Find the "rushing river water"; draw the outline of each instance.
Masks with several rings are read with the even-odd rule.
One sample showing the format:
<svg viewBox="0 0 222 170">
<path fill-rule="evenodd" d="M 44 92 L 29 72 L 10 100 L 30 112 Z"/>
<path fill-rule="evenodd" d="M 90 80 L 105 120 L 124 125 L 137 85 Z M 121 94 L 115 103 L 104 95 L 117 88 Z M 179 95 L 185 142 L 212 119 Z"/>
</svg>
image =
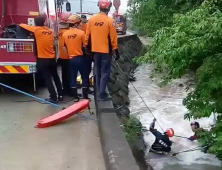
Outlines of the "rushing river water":
<svg viewBox="0 0 222 170">
<path fill-rule="evenodd" d="M 160 88 L 157 83 L 150 78 L 150 75 L 152 71 L 152 65 L 144 65 L 138 67 L 135 76 L 137 77 L 137 81 L 133 82 L 133 84 L 153 113 L 157 119 L 163 129 L 172 128 L 174 129 L 176 135 L 188 137 L 194 134 L 191 130 L 189 121 L 183 119 L 184 115 L 188 110 L 182 104 L 182 99 L 186 96 L 187 92 L 183 89 L 186 87 L 179 84 L 184 84 L 187 80 L 187 78 L 182 78 L 182 79 L 173 81 L 170 85 Z M 149 147 L 147 150 L 146 157 L 147 162 L 156 170 L 192 170 L 221 170 L 221 163 L 214 155 L 206 154 L 200 151 L 196 151 L 179 154 L 177 155 L 177 159 L 167 156 L 151 156 L 148 151 Z M 131 84 L 129 85 L 130 91 L 129 96 L 131 101 L 130 108 L 132 115 L 137 115 L 141 122 L 143 126 L 149 129 L 149 126 L 153 119 L 153 117 Z M 195 141 L 193 142 L 186 139 L 174 137 L 170 139 L 174 142 L 172 148 L 172 153 L 197 147 L 199 142 Z M 215 120 L 213 114 L 210 118 L 197 120 L 203 128 L 208 129 L 212 125 Z M 147 146 L 151 146 L 155 139 L 153 135 L 149 132 L 144 132 L 144 139 L 147 145 Z M 160 132 L 161 129 L 156 122 L 156 127 Z"/>
</svg>

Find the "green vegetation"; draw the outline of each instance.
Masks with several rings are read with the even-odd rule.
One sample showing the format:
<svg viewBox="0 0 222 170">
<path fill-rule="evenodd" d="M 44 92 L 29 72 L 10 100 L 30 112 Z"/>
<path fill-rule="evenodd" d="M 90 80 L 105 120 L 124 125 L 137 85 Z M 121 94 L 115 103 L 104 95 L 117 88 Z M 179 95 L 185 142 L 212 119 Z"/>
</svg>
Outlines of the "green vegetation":
<svg viewBox="0 0 222 170">
<path fill-rule="evenodd" d="M 204 132 L 200 141 L 203 144 L 212 144 L 209 151 L 217 156 L 222 161 L 222 75 L 222 11 L 222 2 L 215 0 L 146 0 L 136 0 L 129 3 L 132 18 L 136 29 L 145 30 L 148 35 L 153 35 L 153 43 L 149 50 L 144 56 L 140 57 L 136 60 L 138 64 L 151 63 L 155 65 L 155 73 L 156 73 L 162 76 L 162 80 L 166 83 L 173 79 L 182 77 L 189 69 L 196 73 L 197 79 L 195 87 L 195 90 L 188 94 L 186 101 L 186 106 L 190 112 L 184 116 L 187 118 L 199 118 L 208 117 L 213 113 L 217 113 L 217 122 L 210 132 Z"/>
<path fill-rule="evenodd" d="M 203 1 L 204 0 L 129 0 L 128 3 L 129 9 L 128 14 L 129 12 L 128 16 L 132 18 L 133 21 L 133 25 L 134 29 L 143 34 L 145 33 L 149 35 L 149 36 L 153 36 L 155 32 L 159 29 L 163 27 L 170 26 L 173 24 L 173 16 L 176 12 L 177 13 L 183 14 L 191 9 L 198 7 Z"/>
<path fill-rule="evenodd" d="M 124 134 L 127 140 L 131 143 L 133 143 L 137 141 L 142 134 L 142 126 L 140 122 L 136 117 L 132 116 L 126 121 L 127 122 L 123 124 L 123 128 Z"/>
</svg>

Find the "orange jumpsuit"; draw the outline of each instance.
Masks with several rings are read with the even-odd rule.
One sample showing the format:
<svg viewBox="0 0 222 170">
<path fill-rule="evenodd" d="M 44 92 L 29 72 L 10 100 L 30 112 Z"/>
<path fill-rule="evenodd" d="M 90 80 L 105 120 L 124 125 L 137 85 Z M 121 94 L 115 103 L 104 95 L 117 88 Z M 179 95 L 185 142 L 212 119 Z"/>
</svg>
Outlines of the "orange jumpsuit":
<svg viewBox="0 0 222 170">
<path fill-rule="evenodd" d="M 92 16 L 89 20 L 86 33 L 86 47 L 92 51 L 94 55 L 94 63 L 96 78 L 96 82 L 97 88 L 99 92 L 99 100 L 104 100 L 108 99 L 108 95 L 106 92 L 106 86 L 107 86 L 111 70 L 112 52 L 114 50 L 118 50 L 118 43 L 116 29 L 114 24 L 114 20 L 106 15 L 105 13 L 99 13 L 99 14 Z"/>
<path fill-rule="evenodd" d="M 67 49 L 68 55 L 70 59 L 70 66 L 71 84 L 72 92 L 74 97 L 77 97 L 77 83 L 76 81 L 78 72 L 80 72 L 82 80 L 83 94 L 83 98 L 84 98 L 86 91 L 88 87 L 88 78 L 86 72 L 85 60 L 83 56 L 83 47 L 85 43 L 85 32 L 77 28 L 71 28 L 63 34 L 62 43 L 61 45 Z"/>
<path fill-rule="evenodd" d="M 51 29 L 47 27 L 43 26 L 31 26 L 24 24 L 20 24 L 21 27 L 33 33 L 35 37 L 36 48 L 37 56 L 37 64 L 38 72 L 44 76 L 44 79 L 46 83 L 47 88 L 50 94 L 50 99 L 54 102 L 56 102 L 58 98 L 62 97 L 62 87 L 60 79 L 57 71 L 56 58 L 54 43 L 54 31 Z M 57 89 L 58 95 L 57 97 L 57 95 L 52 81 L 52 77 L 54 81 Z"/>
</svg>

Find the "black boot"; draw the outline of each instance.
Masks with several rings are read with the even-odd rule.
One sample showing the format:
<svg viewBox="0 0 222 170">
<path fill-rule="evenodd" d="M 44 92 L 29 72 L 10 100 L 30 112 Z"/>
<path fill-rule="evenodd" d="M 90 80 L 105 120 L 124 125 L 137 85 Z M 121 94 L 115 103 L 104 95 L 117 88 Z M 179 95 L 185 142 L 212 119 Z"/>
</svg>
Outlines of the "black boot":
<svg viewBox="0 0 222 170">
<path fill-rule="evenodd" d="M 73 97 L 75 101 L 79 101 L 79 97 L 77 92 L 77 88 L 71 88 L 71 92 L 72 96 Z"/>
<path fill-rule="evenodd" d="M 58 103 L 58 100 L 55 98 L 50 98 L 52 97 L 45 99 L 47 101 L 52 103 L 56 103 L 54 104 Z"/>
<path fill-rule="evenodd" d="M 88 94 L 94 95 L 92 94 L 94 94 L 94 90 L 93 92 L 89 87 L 88 89 Z"/>
<path fill-rule="evenodd" d="M 90 99 L 88 96 L 88 88 L 84 87 L 82 89 L 82 98 L 85 99 Z"/>
</svg>

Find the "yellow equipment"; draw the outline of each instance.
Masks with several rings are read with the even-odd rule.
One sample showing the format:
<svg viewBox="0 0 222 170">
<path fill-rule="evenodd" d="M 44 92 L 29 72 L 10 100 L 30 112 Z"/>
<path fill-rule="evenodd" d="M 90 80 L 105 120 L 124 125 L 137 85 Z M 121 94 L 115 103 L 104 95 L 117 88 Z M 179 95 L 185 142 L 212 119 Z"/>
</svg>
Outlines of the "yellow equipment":
<svg viewBox="0 0 222 170">
<path fill-rule="evenodd" d="M 78 76 L 77 79 L 77 84 L 79 88 L 81 88 L 82 82 L 81 76 Z M 89 79 L 90 87 L 93 87 L 94 85 L 94 80 L 93 82 L 94 76 L 91 76 Z"/>
</svg>

